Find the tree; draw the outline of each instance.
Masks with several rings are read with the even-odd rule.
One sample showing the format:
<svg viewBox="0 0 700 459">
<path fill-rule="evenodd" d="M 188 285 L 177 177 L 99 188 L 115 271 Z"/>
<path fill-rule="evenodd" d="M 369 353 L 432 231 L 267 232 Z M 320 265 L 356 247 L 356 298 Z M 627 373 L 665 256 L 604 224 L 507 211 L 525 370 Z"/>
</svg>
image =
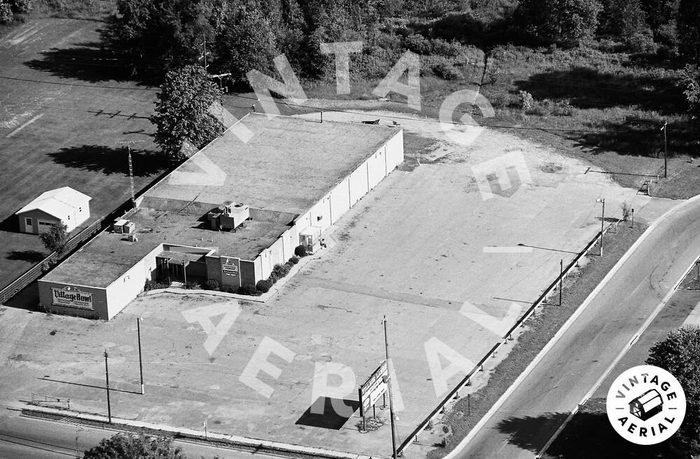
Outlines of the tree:
<svg viewBox="0 0 700 459">
<path fill-rule="evenodd" d="M 32 5 L 30 0 L 0 0 L 0 23 L 7 23 L 12 22 L 17 14 L 23 14 L 28 13 L 31 9 Z"/>
<path fill-rule="evenodd" d="M 700 1 L 696 0 L 681 0 L 678 15 L 678 24 L 679 50 L 682 56 L 688 61 L 694 63 L 700 63 Z"/>
<path fill-rule="evenodd" d="M 181 149 L 186 140 L 199 150 L 223 133 L 223 125 L 210 114 L 209 110 L 213 103 L 221 101 L 221 92 L 215 83 L 210 80 L 206 71 L 200 66 L 190 65 L 175 71 L 168 72 L 157 96 L 155 115 L 150 119 L 156 126 L 155 142 L 168 157 L 176 161 L 184 159 Z"/>
<path fill-rule="evenodd" d="M 522 0 L 517 13 L 518 18 L 525 26 L 530 34 L 540 41 L 570 45 L 575 45 L 592 38 L 596 31 L 598 24 L 598 16 L 602 9 L 601 4 L 596 0 Z"/>
<path fill-rule="evenodd" d="M 686 417 L 677 435 L 677 440 L 680 444 L 694 453 L 700 453 L 700 327 L 685 327 L 671 332 L 665 339 L 655 344 L 650 350 L 646 363 L 665 369 L 675 376 L 683 387 L 687 401 Z"/>
<path fill-rule="evenodd" d="M 186 459 L 186 457 L 179 447 L 173 447 L 171 438 L 130 434 L 118 433 L 110 438 L 101 440 L 98 446 L 96 446 L 89 450 L 85 451 L 83 459 L 129 459 L 133 458 L 150 459 Z"/>
<path fill-rule="evenodd" d="M 67 225 L 59 224 L 61 225 L 52 225 L 49 231 L 41 234 L 40 239 L 41 237 L 42 242 L 46 248 L 50 253 L 56 252 L 60 255 L 63 251 L 68 240 Z"/>
<path fill-rule="evenodd" d="M 687 65 L 684 70 L 682 76 L 685 89 L 684 94 L 688 102 L 689 113 L 693 116 L 700 117 L 700 67 L 697 66 Z"/>
<path fill-rule="evenodd" d="M 213 42 L 215 30 L 214 22 L 218 13 L 214 0 L 118 0 L 116 14 L 109 18 L 104 38 L 114 50 L 122 54 L 130 64 L 134 73 L 145 78 L 161 78 L 165 72 L 189 64 L 197 63 L 203 57 L 204 41 Z"/>
<path fill-rule="evenodd" d="M 216 66 L 223 72 L 230 72 L 234 81 L 247 81 L 247 73 L 252 70 L 257 70 L 268 74 L 273 68 L 273 59 L 278 54 L 275 42 L 275 38 L 270 21 L 264 17 L 258 8 L 247 8 L 246 9 L 230 14 L 223 24 L 222 29 L 216 40 Z"/>
</svg>

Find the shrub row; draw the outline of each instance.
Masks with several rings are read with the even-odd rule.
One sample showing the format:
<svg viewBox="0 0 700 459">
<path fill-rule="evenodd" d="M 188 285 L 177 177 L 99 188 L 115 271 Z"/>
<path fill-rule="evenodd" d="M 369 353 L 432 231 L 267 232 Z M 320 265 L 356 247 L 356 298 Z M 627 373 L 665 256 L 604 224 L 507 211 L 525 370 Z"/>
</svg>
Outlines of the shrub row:
<svg viewBox="0 0 700 459">
<path fill-rule="evenodd" d="M 288 275 L 293 266 L 299 262 L 299 256 L 295 256 L 283 264 L 276 264 L 273 268 L 272 272 L 268 278 L 260 281 L 256 285 L 257 290 L 263 293 L 267 293 L 278 280 L 283 278 Z M 306 254 L 306 251 L 304 247 L 300 245 L 295 249 L 295 253 L 302 253 Z M 304 250 L 296 250 L 300 248 Z"/>
</svg>

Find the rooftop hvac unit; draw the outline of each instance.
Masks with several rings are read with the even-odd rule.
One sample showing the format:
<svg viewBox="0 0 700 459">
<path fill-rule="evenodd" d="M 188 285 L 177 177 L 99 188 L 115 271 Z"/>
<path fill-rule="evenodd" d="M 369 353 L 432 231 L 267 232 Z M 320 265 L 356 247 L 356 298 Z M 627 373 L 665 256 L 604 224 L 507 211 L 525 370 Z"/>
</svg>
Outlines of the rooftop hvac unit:
<svg viewBox="0 0 700 459">
<path fill-rule="evenodd" d="M 122 234 L 131 234 L 135 233 L 136 228 L 134 223 L 125 219 L 121 219 L 116 221 L 113 225 L 113 229 L 115 233 Z"/>
<path fill-rule="evenodd" d="M 250 217 L 250 213 L 249 206 L 230 202 L 225 202 L 217 211 L 209 212 L 208 217 L 211 228 L 215 230 L 233 230 L 237 228 Z"/>
<path fill-rule="evenodd" d="M 120 234 L 124 232 L 123 230 L 125 225 L 129 222 L 128 221 L 124 219 L 119 219 L 114 222 L 113 227 L 113 231 Z"/>
</svg>

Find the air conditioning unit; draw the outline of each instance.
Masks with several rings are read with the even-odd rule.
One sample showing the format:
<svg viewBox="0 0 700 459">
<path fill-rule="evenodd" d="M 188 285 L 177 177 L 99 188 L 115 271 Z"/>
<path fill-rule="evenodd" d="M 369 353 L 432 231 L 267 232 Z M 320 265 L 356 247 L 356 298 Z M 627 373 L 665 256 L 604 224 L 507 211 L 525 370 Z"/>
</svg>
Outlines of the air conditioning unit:
<svg viewBox="0 0 700 459">
<path fill-rule="evenodd" d="M 314 253 L 320 249 L 321 232 L 320 228 L 311 226 L 306 228 L 299 233 L 299 243 L 306 248 L 306 253 L 310 255 Z"/>
<path fill-rule="evenodd" d="M 120 234 L 132 234 L 136 232 L 136 227 L 134 223 L 130 221 L 124 219 L 120 219 L 115 221 L 113 225 L 113 232 Z"/>
<path fill-rule="evenodd" d="M 216 228 L 223 230 L 233 230 L 237 228 L 250 217 L 250 213 L 249 206 L 238 203 L 227 202 L 223 204 L 221 213 L 215 217 L 217 221 Z M 211 220 L 211 214 L 210 216 L 210 222 Z"/>
<path fill-rule="evenodd" d="M 124 226 L 128 224 L 129 223 L 127 220 L 123 219 L 119 219 L 114 222 L 113 227 L 113 231 L 120 234 L 124 233 Z"/>
</svg>

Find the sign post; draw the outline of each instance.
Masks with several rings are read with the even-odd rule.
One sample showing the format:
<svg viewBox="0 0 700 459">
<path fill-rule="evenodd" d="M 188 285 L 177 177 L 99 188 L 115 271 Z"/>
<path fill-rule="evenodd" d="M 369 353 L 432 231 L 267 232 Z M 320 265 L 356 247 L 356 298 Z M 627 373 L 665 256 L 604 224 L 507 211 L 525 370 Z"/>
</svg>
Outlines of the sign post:
<svg viewBox="0 0 700 459">
<path fill-rule="evenodd" d="M 359 389 L 360 415 L 363 419 L 363 430 L 366 430 L 366 419 L 369 409 L 373 408 L 373 415 L 376 419 L 376 411 L 374 408 L 380 397 L 384 397 L 387 391 L 388 367 L 387 362 L 383 361 L 379 366 Z"/>
</svg>

